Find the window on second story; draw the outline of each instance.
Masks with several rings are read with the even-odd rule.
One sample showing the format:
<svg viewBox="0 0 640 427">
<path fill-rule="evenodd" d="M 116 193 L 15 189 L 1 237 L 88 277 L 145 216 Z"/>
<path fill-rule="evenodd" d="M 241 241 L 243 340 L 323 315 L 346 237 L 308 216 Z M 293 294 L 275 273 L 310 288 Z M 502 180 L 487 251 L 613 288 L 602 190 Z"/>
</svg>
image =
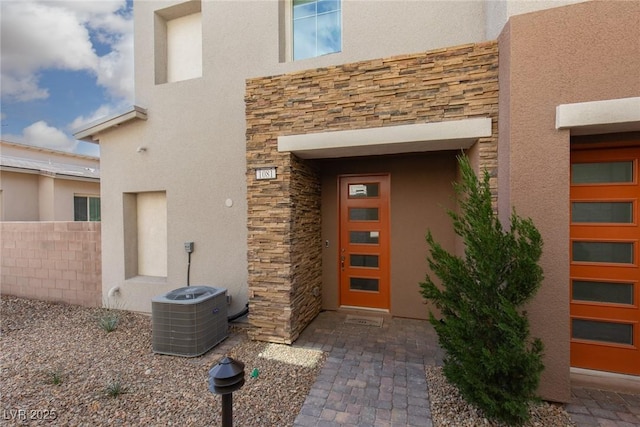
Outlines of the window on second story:
<svg viewBox="0 0 640 427">
<path fill-rule="evenodd" d="M 91 196 L 74 196 L 74 221 L 101 221 L 100 204 L 100 198 Z"/>
<path fill-rule="evenodd" d="M 293 0 L 293 59 L 297 60 L 314 57 L 341 51 L 342 39 L 341 32 L 341 0 Z"/>
</svg>

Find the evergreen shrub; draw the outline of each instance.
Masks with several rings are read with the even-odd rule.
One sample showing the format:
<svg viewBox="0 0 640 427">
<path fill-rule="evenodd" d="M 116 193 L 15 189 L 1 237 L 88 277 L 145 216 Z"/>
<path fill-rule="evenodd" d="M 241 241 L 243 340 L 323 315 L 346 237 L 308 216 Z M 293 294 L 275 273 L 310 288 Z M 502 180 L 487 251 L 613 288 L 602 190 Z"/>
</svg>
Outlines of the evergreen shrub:
<svg viewBox="0 0 640 427">
<path fill-rule="evenodd" d="M 531 219 L 522 219 L 512 210 L 509 229 L 504 230 L 493 208 L 488 174 L 485 170 L 481 180 L 476 176 L 466 156 L 462 155 L 458 157 L 462 180 L 454 185 L 459 205 L 459 212 L 448 211 L 456 234 L 463 239 L 465 247 L 463 258 L 450 253 L 434 240 L 430 229 L 425 237 L 429 247 L 428 266 L 441 282 L 441 286 L 436 285 L 429 274 L 420 286 L 422 295 L 433 303 L 441 311 L 441 319 L 437 319 L 431 311 L 430 318 L 445 354 L 443 371 L 447 379 L 456 386 L 467 401 L 483 411 L 488 418 L 518 426 L 529 419 L 529 404 L 535 401 L 540 375 L 544 367 L 542 361 L 543 345 L 540 339 L 530 339 L 529 323 L 523 306 L 537 291 L 544 276 L 538 264 L 542 250 L 542 239 Z"/>
</svg>

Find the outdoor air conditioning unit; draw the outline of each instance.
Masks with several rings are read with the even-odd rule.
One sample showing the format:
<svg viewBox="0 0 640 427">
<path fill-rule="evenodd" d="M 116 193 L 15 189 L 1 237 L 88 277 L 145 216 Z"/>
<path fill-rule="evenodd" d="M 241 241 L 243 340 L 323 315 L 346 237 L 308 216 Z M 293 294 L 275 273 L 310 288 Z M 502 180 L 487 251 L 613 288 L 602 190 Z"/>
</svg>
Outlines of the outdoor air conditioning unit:
<svg viewBox="0 0 640 427">
<path fill-rule="evenodd" d="M 226 338 L 228 334 L 227 305 L 226 290 L 207 286 L 189 286 L 174 290 L 165 294 L 152 298 L 152 343 L 154 352 L 171 355 L 191 357 L 202 355 Z"/>
</svg>

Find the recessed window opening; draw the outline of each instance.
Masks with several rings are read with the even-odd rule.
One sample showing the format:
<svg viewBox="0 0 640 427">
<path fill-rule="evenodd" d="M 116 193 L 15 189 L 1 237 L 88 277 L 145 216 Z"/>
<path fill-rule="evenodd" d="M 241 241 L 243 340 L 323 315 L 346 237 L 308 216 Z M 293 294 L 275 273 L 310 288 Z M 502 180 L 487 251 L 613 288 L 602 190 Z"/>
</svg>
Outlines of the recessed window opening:
<svg viewBox="0 0 640 427">
<path fill-rule="evenodd" d="M 156 84 L 170 83 L 202 77 L 202 60 L 203 56 L 202 49 L 202 17 L 200 1 L 192 1 L 156 11 L 154 36 L 155 60 L 155 80 Z"/>
<path fill-rule="evenodd" d="M 166 192 L 162 191 L 153 192 L 131 193 L 125 193 L 123 199 L 125 258 L 125 279 L 140 276 L 167 277 L 167 205 Z"/>
</svg>

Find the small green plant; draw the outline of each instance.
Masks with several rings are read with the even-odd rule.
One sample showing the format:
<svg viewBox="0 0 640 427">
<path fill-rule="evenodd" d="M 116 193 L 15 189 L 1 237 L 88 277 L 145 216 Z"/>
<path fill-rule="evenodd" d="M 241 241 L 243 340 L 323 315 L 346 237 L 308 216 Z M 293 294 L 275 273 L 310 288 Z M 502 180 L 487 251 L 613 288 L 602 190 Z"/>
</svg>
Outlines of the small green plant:
<svg viewBox="0 0 640 427">
<path fill-rule="evenodd" d="M 104 331 L 108 333 L 116 330 L 119 320 L 119 313 L 109 310 L 101 315 L 98 320 L 99 325 Z"/>
<path fill-rule="evenodd" d="M 107 300 L 103 302 L 103 307 L 97 317 L 97 323 L 101 329 L 108 333 L 116 330 L 118 326 L 121 316 L 122 310 L 121 312 L 122 306 L 118 302 L 114 302 Z"/>
<path fill-rule="evenodd" d="M 543 273 L 538 263 L 542 250 L 541 236 L 531 220 L 519 218 L 513 210 L 509 229 L 504 229 L 493 209 L 488 171 L 481 180 L 476 176 L 466 156 L 459 156 L 462 181 L 454 185 L 459 203 L 460 213 L 449 211 L 455 233 L 464 239 L 464 257 L 448 253 L 433 237 L 430 230 L 426 238 L 429 248 L 428 264 L 431 270 L 442 282 L 441 288 L 429 276 L 420 284 L 422 295 L 440 309 L 442 318 L 438 320 L 430 312 L 430 321 L 438 334 L 440 344 L 445 351 L 443 371 L 448 380 L 457 387 L 466 400 L 482 410 L 487 417 L 515 425 L 523 424 L 529 417 L 529 403 L 536 400 L 535 396 L 543 366 L 542 359 L 543 345 L 541 340 L 529 338 L 529 324 L 523 306 L 535 293 L 541 284 Z"/>
<path fill-rule="evenodd" d="M 108 396 L 115 398 L 127 392 L 125 385 L 124 387 L 119 377 L 110 381 L 107 385 L 105 391 Z"/>
<path fill-rule="evenodd" d="M 56 368 L 52 369 L 47 372 L 47 377 L 48 383 L 55 385 L 61 385 L 64 379 L 65 375 L 63 370 L 61 366 L 57 366 Z"/>
</svg>

